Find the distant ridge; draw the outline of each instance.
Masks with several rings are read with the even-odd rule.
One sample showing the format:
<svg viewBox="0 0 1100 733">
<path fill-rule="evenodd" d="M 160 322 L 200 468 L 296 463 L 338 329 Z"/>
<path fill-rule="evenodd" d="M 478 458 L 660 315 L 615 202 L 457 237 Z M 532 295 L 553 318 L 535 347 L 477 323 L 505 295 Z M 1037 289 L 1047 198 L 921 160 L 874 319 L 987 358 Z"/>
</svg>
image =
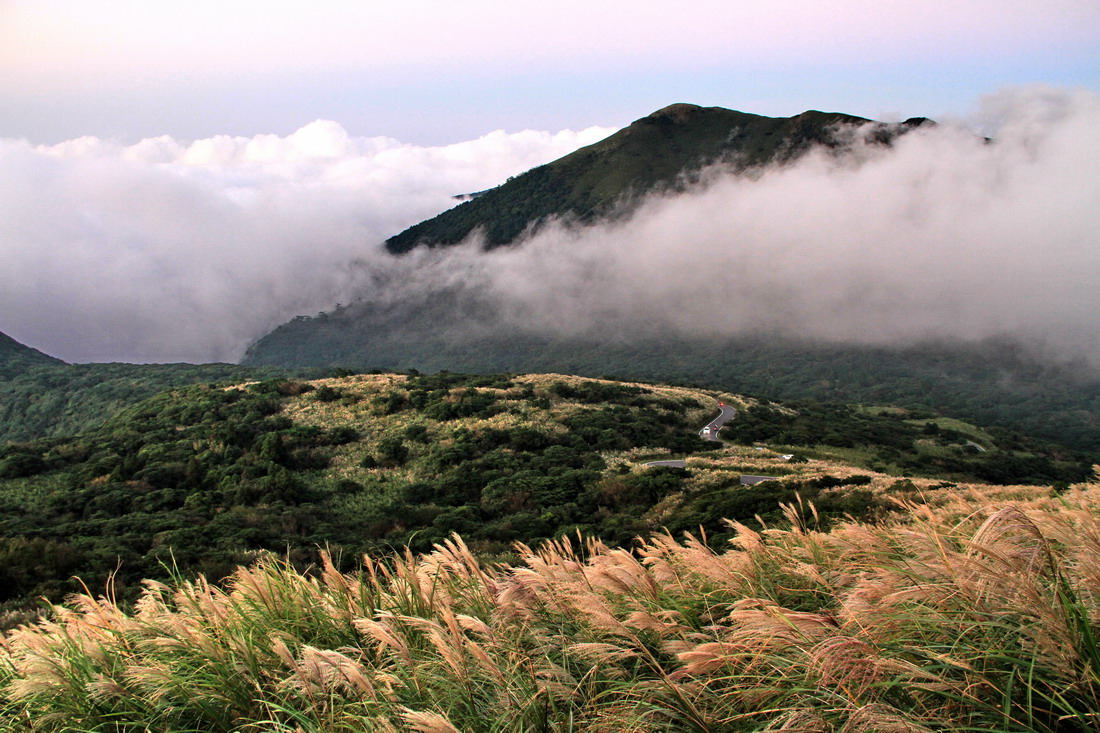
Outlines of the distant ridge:
<svg viewBox="0 0 1100 733">
<path fill-rule="evenodd" d="M 9 378 L 36 366 L 53 365 L 63 365 L 65 362 L 19 342 L 0 331 L 0 377 Z"/>
<path fill-rule="evenodd" d="M 894 126 L 851 115 L 811 110 L 790 118 L 773 118 L 716 107 L 679 103 L 662 108 L 606 138 L 552 162 L 530 170 L 490 190 L 458 198 L 465 202 L 388 239 L 385 246 L 393 254 L 405 253 L 418 246 L 446 246 L 460 243 L 477 230 L 483 231 L 487 249 L 511 243 L 529 227 L 536 227 L 549 217 L 560 216 L 588 222 L 613 213 L 616 207 L 650 191 L 679 188 L 707 165 L 723 161 L 739 171 L 793 159 L 816 145 L 835 147 L 841 144 L 836 132 L 842 126 L 876 125 L 873 139 L 886 143 L 900 133 L 928 122 L 923 118 L 914 118 Z"/>
</svg>

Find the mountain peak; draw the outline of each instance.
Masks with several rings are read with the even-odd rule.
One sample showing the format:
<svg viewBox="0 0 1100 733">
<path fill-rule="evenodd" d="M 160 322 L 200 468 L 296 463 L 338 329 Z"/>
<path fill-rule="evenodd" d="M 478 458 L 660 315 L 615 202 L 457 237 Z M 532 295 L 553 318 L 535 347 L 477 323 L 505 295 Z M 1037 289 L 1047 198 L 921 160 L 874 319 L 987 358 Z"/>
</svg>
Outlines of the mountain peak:
<svg viewBox="0 0 1100 733">
<path fill-rule="evenodd" d="M 816 145 L 839 146 L 835 133 L 837 125 L 862 125 L 871 121 L 857 116 L 811 110 L 790 118 L 773 118 L 716 107 L 706 107 L 682 102 L 663 107 L 601 141 L 526 172 L 455 207 L 388 239 L 385 246 L 392 254 L 401 254 L 419 246 L 446 246 L 458 244 L 478 230 L 483 234 L 486 248 L 508 245 L 553 217 L 588 223 L 619 212 L 649 192 L 683 187 L 686 177 L 713 163 L 726 162 L 739 171 L 794 159 Z M 898 131 L 884 130 L 880 141 L 887 144 Z"/>
<path fill-rule="evenodd" d="M 698 105 L 686 103 L 676 103 L 657 110 L 641 120 L 655 120 L 670 119 L 679 123 L 684 123 L 692 119 L 705 109 Z"/>
</svg>

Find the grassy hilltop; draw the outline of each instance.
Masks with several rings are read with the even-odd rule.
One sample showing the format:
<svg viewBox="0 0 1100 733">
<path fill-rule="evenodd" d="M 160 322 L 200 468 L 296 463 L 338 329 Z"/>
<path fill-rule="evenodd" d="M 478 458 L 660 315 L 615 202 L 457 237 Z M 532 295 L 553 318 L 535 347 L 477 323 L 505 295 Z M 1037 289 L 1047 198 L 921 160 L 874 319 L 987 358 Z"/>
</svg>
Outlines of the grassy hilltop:
<svg viewBox="0 0 1100 733">
<path fill-rule="evenodd" d="M 481 553 L 507 557 L 514 541 L 534 542 L 579 532 L 621 546 L 664 528 L 674 532 L 704 529 L 718 540 L 728 535 L 723 519 L 752 522 L 780 517 L 778 503 L 814 499 L 823 520 L 844 515 L 872 518 L 891 512 L 890 491 L 909 492 L 908 476 L 926 476 L 942 482 L 1034 483 L 1063 486 L 1089 475 L 1088 457 L 1018 436 L 908 413 L 803 403 L 782 406 L 689 388 L 621 383 L 556 375 L 490 376 L 378 374 L 312 381 L 272 380 L 231 387 L 200 385 L 167 392 L 125 410 L 101 427 L 78 436 L 12 444 L 0 449 L 0 598 L 15 609 L 34 596 L 58 597 L 79 587 L 68 579 L 75 574 L 97 589 L 113 574 L 117 593 L 132 599 L 142 578 L 166 578 L 171 567 L 220 577 L 264 551 L 285 554 L 301 565 L 316 561 L 319 546 L 348 559 L 392 547 L 424 551 L 458 531 Z M 741 406 L 741 413 L 724 432 L 744 447 L 718 450 L 695 433 L 714 413 L 719 399 Z M 646 467 L 646 460 L 688 456 L 687 469 Z M 742 488 L 741 474 L 778 476 L 783 480 Z M 798 454 L 806 463 L 787 462 L 783 454 Z"/>
<path fill-rule="evenodd" d="M 381 374 L 184 387 L 142 402 L 80 437 L 8 445 L 0 455 L 0 563 L 9 629 L 0 645 L 0 716 L 9 731 L 179 731 L 874 730 L 1090 731 L 1098 704 L 1097 491 L 1088 466 L 1065 449 L 895 408 L 769 402 L 698 389 L 549 375 L 443 375 Z M 739 410 L 720 447 L 696 436 L 721 399 Z M 36 594 L 54 598 L 81 591 L 37 622 L 24 603 Z M 645 466 L 648 460 L 686 456 L 684 469 Z M 777 479 L 747 486 L 746 474 Z"/>
<path fill-rule="evenodd" d="M 721 108 L 679 103 L 660 109 L 602 140 L 545 165 L 538 166 L 439 215 L 411 227 L 387 240 L 387 250 L 398 255 L 419 246 L 448 246 L 457 244 L 479 230 L 484 236 L 487 249 L 512 243 L 531 226 L 536 228 L 550 216 L 590 223 L 629 207 L 643 195 L 657 191 L 681 189 L 707 166 L 721 162 L 740 172 L 760 166 L 790 161 L 815 146 L 840 146 L 839 129 L 874 124 L 876 139 L 884 143 L 896 136 L 929 121 L 919 117 L 897 125 L 888 125 L 849 115 L 811 110 L 789 118 L 774 118 Z"/>
</svg>

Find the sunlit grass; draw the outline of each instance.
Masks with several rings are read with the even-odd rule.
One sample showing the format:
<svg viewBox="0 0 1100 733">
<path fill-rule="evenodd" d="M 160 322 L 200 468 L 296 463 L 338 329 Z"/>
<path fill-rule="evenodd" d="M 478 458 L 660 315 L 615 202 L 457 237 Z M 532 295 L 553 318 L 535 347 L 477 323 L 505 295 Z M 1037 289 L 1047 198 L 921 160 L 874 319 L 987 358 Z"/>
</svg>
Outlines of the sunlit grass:
<svg viewBox="0 0 1100 733">
<path fill-rule="evenodd" d="M 711 547 L 698 538 L 655 535 L 632 551 L 563 540 L 517 550 L 522 563 L 505 566 L 486 564 L 455 538 L 425 556 L 398 554 L 366 559 L 358 571 L 343 575 L 328 562 L 306 575 L 272 559 L 238 571 L 224 589 L 196 582 L 149 583 L 133 610 L 82 595 L 53 610 L 47 620 L 7 633 L 0 648 L 0 716 L 11 731 L 517 731 L 550 730 L 599 731 L 890 731 L 977 730 L 1062 732 L 1095 730 L 1100 716 L 1100 484 L 1091 482 L 1054 497 L 1034 489 L 1013 502 L 996 501 L 994 487 L 958 487 L 922 504 L 909 504 L 893 523 L 878 526 L 848 522 L 826 533 L 815 529 L 813 506 L 787 506 L 788 528 L 756 532 L 740 524 L 730 547 Z"/>
<path fill-rule="evenodd" d="M 936 417 L 924 420 L 907 420 L 906 422 L 917 425 L 923 425 L 930 422 L 942 429 L 954 430 L 980 443 L 987 448 L 994 444 L 994 439 L 988 432 L 979 427 L 957 419 L 946 417 Z"/>
</svg>

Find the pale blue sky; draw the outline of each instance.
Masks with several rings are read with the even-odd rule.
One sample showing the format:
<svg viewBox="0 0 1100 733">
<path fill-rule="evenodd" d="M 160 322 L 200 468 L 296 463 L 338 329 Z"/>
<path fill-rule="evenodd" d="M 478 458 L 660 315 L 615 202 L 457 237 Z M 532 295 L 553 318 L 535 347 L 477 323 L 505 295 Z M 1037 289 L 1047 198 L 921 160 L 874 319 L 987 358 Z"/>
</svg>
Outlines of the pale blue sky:
<svg viewBox="0 0 1100 733">
<path fill-rule="evenodd" d="M 928 0 L 921 2 L 778 0 L 767 4 L 742 0 L 689 0 L 674 6 L 665 2 L 472 0 L 465 2 L 292 1 L 0 0 L 0 136 L 48 144 L 89 134 L 128 142 L 163 134 L 191 140 L 215 134 L 289 133 L 317 118 L 336 120 L 355 136 L 386 135 L 412 143 L 436 145 L 471 139 L 496 129 L 579 129 L 594 125 L 618 127 L 669 103 L 681 101 L 787 116 L 813 107 L 879 118 L 966 115 L 981 96 L 1006 86 L 1036 83 L 1100 90 L 1100 4 L 1094 1 Z"/>
</svg>

